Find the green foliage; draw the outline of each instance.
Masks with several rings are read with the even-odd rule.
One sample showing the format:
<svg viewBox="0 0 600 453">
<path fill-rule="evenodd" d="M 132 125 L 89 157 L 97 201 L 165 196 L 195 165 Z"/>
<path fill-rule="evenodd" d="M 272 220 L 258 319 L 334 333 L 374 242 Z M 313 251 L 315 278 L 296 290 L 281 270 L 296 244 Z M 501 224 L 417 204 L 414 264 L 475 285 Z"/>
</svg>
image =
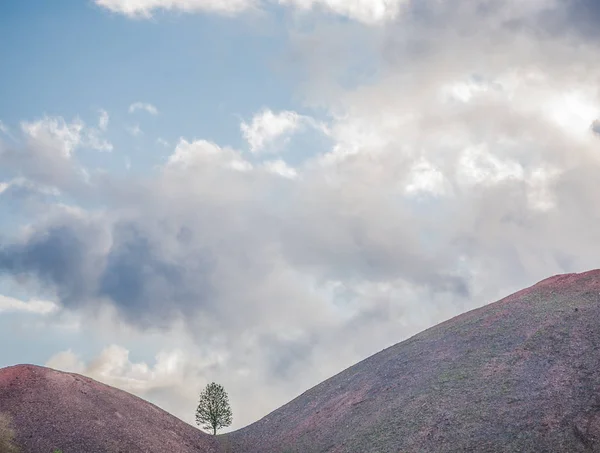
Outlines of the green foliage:
<svg viewBox="0 0 600 453">
<path fill-rule="evenodd" d="M 204 429 L 211 429 L 216 436 L 216 430 L 225 427 L 230 426 L 232 422 L 232 412 L 229 403 L 227 394 L 222 386 L 213 382 L 206 387 L 204 391 L 200 394 L 199 403 L 196 412 L 196 423 Z"/>
<path fill-rule="evenodd" d="M 55 453 L 63 453 L 62 450 L 58 449 L 56 449 L 52 452 Z"/>
<path fill-rule="evenodd" d="M 0 452 L 5 453 L 18 453 L 19 449 L 16 444 L 14 439 L 15 433 L 12 427 L 12 423 L 11 419 L 8 415 L 0 413 Z"/>
</svg>

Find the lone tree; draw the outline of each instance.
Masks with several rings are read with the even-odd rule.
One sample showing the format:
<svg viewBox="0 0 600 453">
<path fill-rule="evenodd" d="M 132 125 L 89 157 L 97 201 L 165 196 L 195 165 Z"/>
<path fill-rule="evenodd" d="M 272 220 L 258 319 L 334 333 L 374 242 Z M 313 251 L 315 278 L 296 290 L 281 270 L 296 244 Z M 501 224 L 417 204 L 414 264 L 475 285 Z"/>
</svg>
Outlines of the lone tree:
<svg viewBox="0 0 600 453">
<path fill-rule="evenodd" d="M 227 394 L 222 386 L 213 382 L 209 384 L 200 395 L 199 402 L 196 412 L 196 423 L 204 429 L 212 429 L 215 436 L 217 429 L 230 426 L 232 422 L 232 412 L 229 403 Z"/>
</svg>

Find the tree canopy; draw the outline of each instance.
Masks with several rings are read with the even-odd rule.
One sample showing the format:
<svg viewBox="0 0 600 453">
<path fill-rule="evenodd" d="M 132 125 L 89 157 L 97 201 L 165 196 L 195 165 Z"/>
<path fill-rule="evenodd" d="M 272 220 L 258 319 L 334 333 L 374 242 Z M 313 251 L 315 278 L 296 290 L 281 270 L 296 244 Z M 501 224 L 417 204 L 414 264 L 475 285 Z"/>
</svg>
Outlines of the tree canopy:
<svg viewBox="0 0 600 453">
<path fill-rule="evenodd" d="M 199 403 L 196 412 L 196 423 L 204 429 L 211 429 L 215 436 L 217 429 L 230 426 L 232 422 L 232 412 L 229 403 L 227 394 L 221 385 L 212 382 L 205 387 L 204 391 L 200 394 Z"/>
</svg>

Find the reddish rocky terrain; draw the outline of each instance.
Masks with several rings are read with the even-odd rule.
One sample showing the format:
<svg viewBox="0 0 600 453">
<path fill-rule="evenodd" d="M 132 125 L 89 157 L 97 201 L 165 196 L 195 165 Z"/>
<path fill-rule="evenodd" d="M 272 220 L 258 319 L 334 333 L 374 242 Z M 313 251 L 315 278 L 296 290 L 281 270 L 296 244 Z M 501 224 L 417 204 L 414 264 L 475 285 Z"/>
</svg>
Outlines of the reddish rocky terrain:
<svg viewBox="0 0 600 453">
<path fill-rule="evenodd" d="M 327 380 L 247 428 L 216 438 L 219 442 L 144 401 L 81 376 L 29 366 L 0 369 L 0 411 L 11 415 L 24 453 L 46 453 L 59 446 L 66 453 L 121 452 L 181 452 L 288 453 L 537 452 L 600 452 L 600 270 L 552 277 L 504 299 L 446 321 L 365 360 Z"/>
<path fill-rule="evenodd" d="M 261 420 L 230 435 L 230 441 L 240 453 L 289 453 L 328 452 L 332 453 L 515 452 L 600 452 L 600 270 L 586 273 L 556 276 L 499 301 L 451 319 L 366 359 L 313 388 Z"/>
<path fill-rule="evenodd" d="M 55 371 L 51 369 L 29 365 L 21 365 L 0 369 L 0 413 L 10 415 L 16 434 L 16 439 L 23 453 L 52 453 L 54 449 L 60 449 L 65 453 L 215 453 L 220 450 L 215 446 L 215 439 L 153 405 L 137 397 L 80 375 Z"/>
</svg>

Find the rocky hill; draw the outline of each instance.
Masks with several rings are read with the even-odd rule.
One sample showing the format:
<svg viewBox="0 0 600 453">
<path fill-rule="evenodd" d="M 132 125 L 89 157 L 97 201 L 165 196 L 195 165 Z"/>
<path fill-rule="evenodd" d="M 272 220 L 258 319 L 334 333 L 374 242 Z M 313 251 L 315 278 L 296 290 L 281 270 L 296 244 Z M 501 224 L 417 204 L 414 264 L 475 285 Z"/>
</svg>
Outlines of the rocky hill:
<svg viewBox="0 0 600 453">
<path fill-rule="evenodd" d="M 50 453 L 59 448 L 65 453 L 218 453 L 215 439 L 153 405 L 135 396 L 80 375 L 60 372 L 47 368 L 30 365 L 21 365 L 0 369 L 0 413 L 10 418 L 22 453 Z"/>
<path fill-rule="evenodd" d="M 501 300 L 451 319 L 366 359 L 313 388 L 261 420 L 230 435 L 235 451 L 247 453 L 370 452 L 384 453 L 413 452 L 600 452 L 600 270 L 586 273 L 556 276 Z"/>
<path fill-rule="evenodd" d="M 9 413 L 25 453 L 49 452 L 60 446 L 65 453 L 136 452 L 328 453 L 497 452 L 600 452 L 600 271 L 555 276 L 497 302 L 453 318 L 374 355 L 327 380 L 252 425 L 215 440 L 143 400 L 80 376 L 32 366 L 19 366 L 0 370 L 0 412 Z"/>
</svg>

